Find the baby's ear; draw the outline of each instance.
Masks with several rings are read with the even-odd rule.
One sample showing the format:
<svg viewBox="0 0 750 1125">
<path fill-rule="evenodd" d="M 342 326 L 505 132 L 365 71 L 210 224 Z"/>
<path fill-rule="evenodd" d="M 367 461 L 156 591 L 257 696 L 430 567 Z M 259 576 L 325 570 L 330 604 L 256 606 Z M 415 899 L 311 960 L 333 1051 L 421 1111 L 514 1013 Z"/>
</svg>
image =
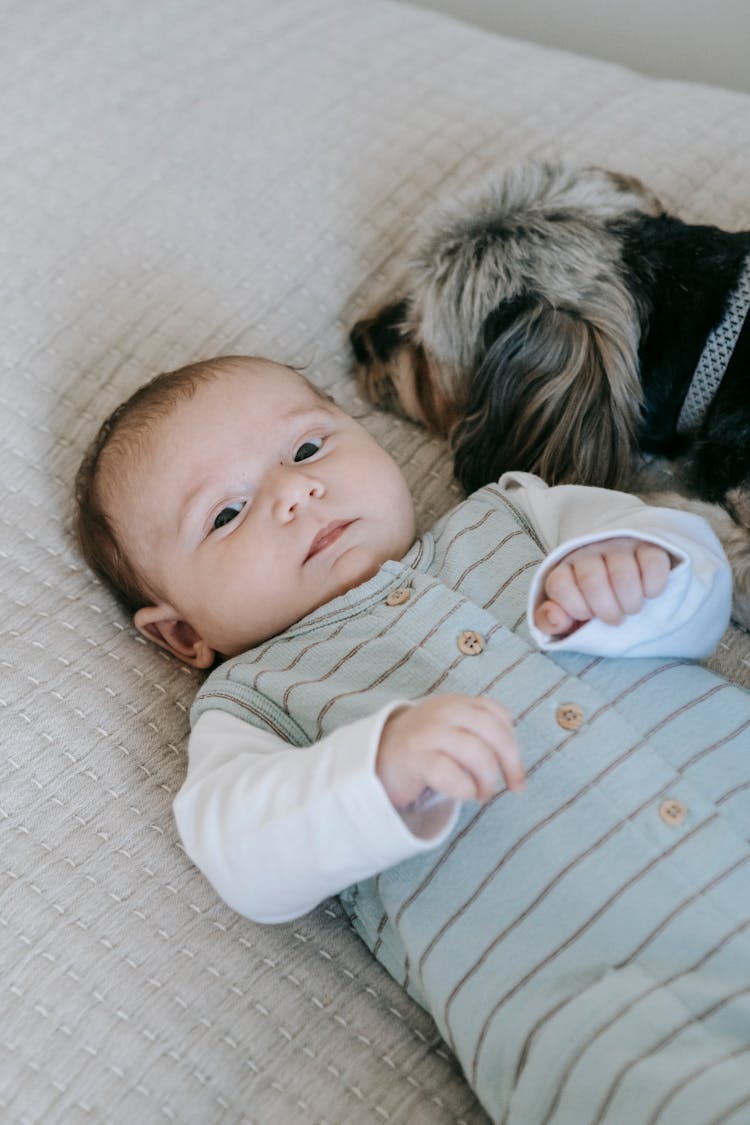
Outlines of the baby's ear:
<svg viewBox="0 0 750 1125">
<path fill-rule="evenodd" d="M 136 627 L 144 636 L 191 666 L 200 669 L 207 669 L 213 665 L 216 653 L 200 636 L 194 628 L 187 622 L 169 605 L 163 604 L 158 606 L 150 606 L 137 610 L 133 619 Z"/>
</svg>

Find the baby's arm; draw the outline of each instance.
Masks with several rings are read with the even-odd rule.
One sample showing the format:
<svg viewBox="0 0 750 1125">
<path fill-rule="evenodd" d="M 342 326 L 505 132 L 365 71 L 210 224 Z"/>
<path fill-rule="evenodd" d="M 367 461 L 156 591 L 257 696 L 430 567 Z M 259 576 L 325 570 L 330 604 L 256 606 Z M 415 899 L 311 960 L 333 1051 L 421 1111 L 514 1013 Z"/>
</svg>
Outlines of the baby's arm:
<svg viewBox="0 0 750 1125">
<path fill-rule="evenodd" d="M 534 638 L 542 649 L 580 651 L 600 655 L 705 657 L 713 651 L 728 623 L 731 606 L 731 572 L 719 540 L 704 520 L 690 512 L 648 506 L 633 495 L 584 486 L 547 487 L 539 478 L 524 473 L 507 473 L 499 484 L 531 523 L 549 553 L 536 574 L 529 595 L 529 622 Z M 549 574 L 580 548 L 592 546 L 594 553 L 602 551 L 602 543 L 624 538 L 661 549 L 671 561 L 666 583 L 657 597 L 646 596 L 639 611 L 625 615 L 619 624 L 610 623 L 606 614 L 593 616 L 578 628 L 566 629 L 564 615 L 551 631 L 534 618 L 540 603 L 550 600 L 546 584 Z"/>
<path fill-rule="evenodd" d="M 369 717 L 335 731 L 307 749 L 290 748 L 281 738 L 216 709 L 200 716 L 190 737 L 188 775 L 174 802 L 176 822 L 187 853 L 226 902 L 239 913 L 261 922 L 283 922 L 304 914 L 327 897 L 402 860 L 436 846 L 450 833 L 458 814 L 458 797 L 494 795 L 502 772 L 516 788 L 522 773 L 509 715 L 501 706 L 446 695 L 442 711 L 437 698 L 415 703 L 396 702 Z M 447 768 L 447 758 L 462 762 L 457 772 Z M 447 795 L 429 797 L 429 786 Z"/>
</svg>

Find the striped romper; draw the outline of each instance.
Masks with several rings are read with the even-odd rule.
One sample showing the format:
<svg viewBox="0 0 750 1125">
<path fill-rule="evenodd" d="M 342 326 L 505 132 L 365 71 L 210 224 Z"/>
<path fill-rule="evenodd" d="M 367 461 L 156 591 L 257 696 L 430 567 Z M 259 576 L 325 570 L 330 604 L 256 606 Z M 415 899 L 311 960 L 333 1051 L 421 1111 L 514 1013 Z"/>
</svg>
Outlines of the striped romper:
<svg viewBox="0 0 750 1125">
<path fill-rule="evenodd" d="M 537 651 L 530 643 L 524 617 L 528 586 L 543 553 L 526 523 L 500 488 L 488 485 L 448 515 L 399 562 L 387 562 L 373 579 L 316 611 L 284 634 L 218 667 L 200 690 L 191 717 L 221 707 L 302 747 L 398 698 L 418 698 L 440 690 L 492 695 L 511 708 L 529 779 L 523 798 L 503 790 L 487 806 L 467 805 L 447 842 L 347 890 L 340 897 L 358 932 L 391 974 L 430 1012 L 493 1121 L 511 1125 L 747 1125 L 750 1115 L 750 694 L 695 664 L 661 659 L 615 660 Z"/>
</svg>

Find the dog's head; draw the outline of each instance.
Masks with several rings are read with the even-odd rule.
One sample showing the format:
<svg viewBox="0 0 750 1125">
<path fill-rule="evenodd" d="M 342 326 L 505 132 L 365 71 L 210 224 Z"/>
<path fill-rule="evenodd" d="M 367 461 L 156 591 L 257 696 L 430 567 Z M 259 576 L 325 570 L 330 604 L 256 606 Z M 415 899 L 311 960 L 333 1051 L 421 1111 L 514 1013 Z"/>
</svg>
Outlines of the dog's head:
<svg viewBox="0 0 750 1125">
<path fill-rule="evenodd" d="M 543 298 L 526 294 L 501 303 L 486 319 L 482 331 L 482 359 L 471 377 L 442 365 L 422 344 L 413 341 L 407 300 L 396 301 L 356 324 L 350 333 L 361 387 L 369 400 L 380 407 L 423 424 L 434 433 L 451 439 L 456 477 L 468 493 L 512 469 L 534 472 L 551 484 L 571 482 L 623 488 L 628 482 L 641 407 L 641 389 L 636 367 L 636 342 L 623 326 L 633 322 L 613 308 L 579 310 L 556 308 Z"/>
<path fill-rule="evenodd" d="M 534 471 L 552 483 L 570 481 L 615 486 L 627 483 L 643 395 L 637 370 L 641 318 L 622 266 L 622 236 L 612 224 L 616 216 L 641 215 L 658 205 L 635 181 L 595 169 L 573 170 L 544 165 L 517 171 L 456 202 L 440 216 L 412 255 L 398 298 L 355 327 L 351 335 L 361 384 L 371 401 L 422 423 L 452 441 L 457 478 L 469 492 L 510 469 Z"/>
</svg>

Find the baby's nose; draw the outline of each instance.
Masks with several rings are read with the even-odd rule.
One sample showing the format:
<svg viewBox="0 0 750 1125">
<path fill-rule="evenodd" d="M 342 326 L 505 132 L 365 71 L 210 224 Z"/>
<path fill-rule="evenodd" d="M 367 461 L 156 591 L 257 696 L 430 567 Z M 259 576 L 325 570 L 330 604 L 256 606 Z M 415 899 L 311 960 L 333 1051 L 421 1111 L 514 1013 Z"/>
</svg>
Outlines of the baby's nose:
<svg viewBox="0 0 750 1125">
<path fill-rule="evenodd" d="M 302 472 L 298 469 L 283 467 L 277 473 L 275 498 L 273 502 L 273 511 L 275 516 L 285 522 L 293 519 L 297 510 L 313 500 L 322 498 L 325 494 L 325 488 L 322 482 L 315 477 Z"/>
</svg>

